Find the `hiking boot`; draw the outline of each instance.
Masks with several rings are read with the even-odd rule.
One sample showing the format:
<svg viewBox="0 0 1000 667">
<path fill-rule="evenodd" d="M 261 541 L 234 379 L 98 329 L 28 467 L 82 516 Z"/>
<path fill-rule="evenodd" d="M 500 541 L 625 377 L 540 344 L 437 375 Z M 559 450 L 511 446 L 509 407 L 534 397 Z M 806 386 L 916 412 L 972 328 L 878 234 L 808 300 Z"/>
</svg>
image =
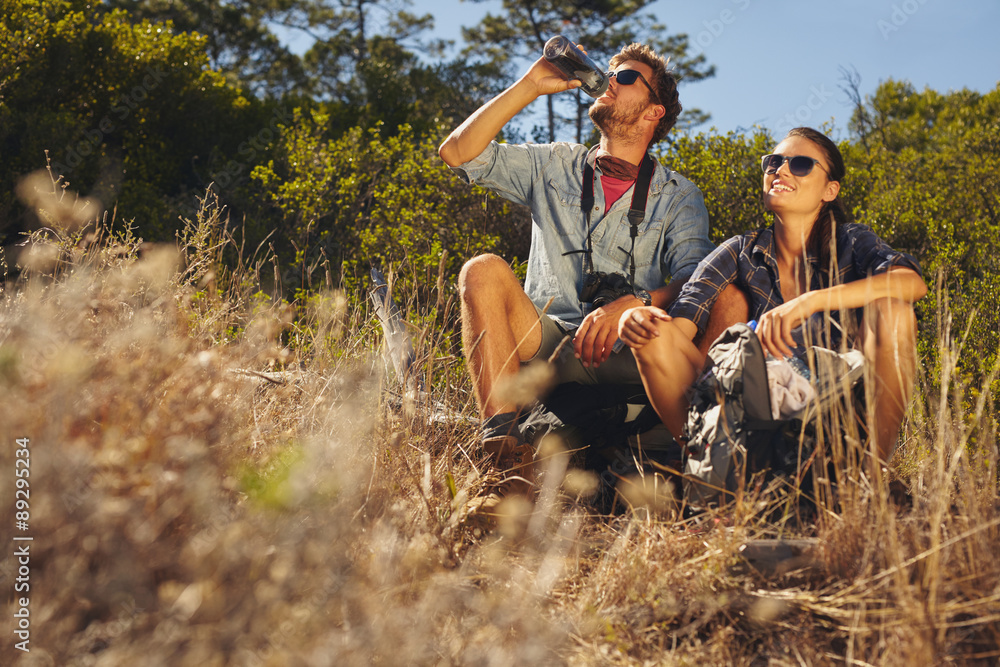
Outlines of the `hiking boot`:
<svg viewBox="0 0 1000 667">
<path fill-rule="evenodd" d="M 483 447 L 495 468 L 490 474 L 490 482 L 482 495 L 469 501 L 466 506 L 467 519 L 479 523 L 484 523 L 491 527 L 496 524 L 497 508 L 504 500 L 517 498 L 533 502 L 535 494 L 535 480 L 534 451 L 531 445 L 515 436 L 507 435 L 487 438 L 483 440 Z"/>
</svg>

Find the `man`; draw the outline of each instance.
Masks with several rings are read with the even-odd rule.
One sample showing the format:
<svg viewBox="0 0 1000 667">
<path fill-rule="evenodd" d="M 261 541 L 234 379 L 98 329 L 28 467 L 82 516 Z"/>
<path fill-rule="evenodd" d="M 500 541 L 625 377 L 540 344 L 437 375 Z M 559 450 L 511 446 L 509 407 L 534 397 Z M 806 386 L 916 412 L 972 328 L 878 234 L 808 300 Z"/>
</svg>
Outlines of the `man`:
<svg viewBox="0 0 1000 667">
<path fill-rule="evenodd" d="M 630 44 L 612 59 L 609 89 L 591 105 L 589 115 L 601 134 L 600 145 L 590 150 L 578 144 L 500 145 L 493 139 L 513 117 L 538 97 L 579 87 L 541 57 L 522 78 L 472 114 L 440 145 L 439 156 L 463 178 L 531 208 L 532 236 L 524 289 L 506 262 L 495 255 L 481 255 L 467 262 L 459 276 L 464 347 L 484 425 L 483 447 L 512 481 L 496 489 L 489 507 L 506 494 L 530 494 L 533 453 L 516 426 L 520 406 L 509 403 L 494 389 L 532 360 L 547 360 L 567 334 L 573 337 L 572 347 L 564 346 L 555 364 L 559 382 L 642 384 L 633 357 L 617 338 L 618 321 L 626 310 L 641 305 L 668 306 L 701 259 L 714 248 L 708 239 L 708 218 L 701 193 L 690 181 L 650 159 L 652 170 L 643 217 L 634 231 L 627 216 L 637 187 L 633 187 L 649 147 L 664 138 L 681 112 L 675 81 L 664 60 L 644 45 Z M 633 278 L 634 288 L 599 308 L 580 301 L 580 291 L 588 273 L 595 271 Z M 593 170 L 593 201 L 587 216 L 581 206 L 587 164 Z"/>
</svg>

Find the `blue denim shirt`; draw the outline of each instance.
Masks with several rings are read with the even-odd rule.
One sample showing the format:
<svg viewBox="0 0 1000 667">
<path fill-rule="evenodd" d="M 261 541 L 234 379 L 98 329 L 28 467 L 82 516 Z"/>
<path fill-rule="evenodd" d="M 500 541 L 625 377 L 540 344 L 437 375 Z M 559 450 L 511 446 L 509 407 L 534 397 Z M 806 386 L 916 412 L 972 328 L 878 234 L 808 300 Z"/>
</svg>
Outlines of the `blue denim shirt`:
<svg viewBox="0 0 1000 667">
<path fill-rule="evenodd" d="M 577 300 L 585 271 L 585 253 L 563 254 L 587 249 L 586 219 L 581 209 L 583 173 L 589 150 L 580 144 L 499 144 L 494 141 L 477 157 L 453 170 L 464 180 L 488 188 L 508 200 L 531 207 L 532 232 L 525 286 L 526 295 L 542 309 L 552 297 L 553 301 L 547 313 L 571 329 L 578 327 L 591 307 Z M 708 238 L 708 217 L 701 191 L 684 177 L 656 163 L 650 186 L 645 215 L 635 242 L 636 285 L 651 291 L 665 285 L 668 280 L 689 278 L 700 260 L 715 248 Z M 594 270 L 629 275 L 630 228 L 627 216 L 634 187 L 629 189 L 606 213 L 599 169 L 595 167 L 595 204 L 591 216 Z"/>
</svg>

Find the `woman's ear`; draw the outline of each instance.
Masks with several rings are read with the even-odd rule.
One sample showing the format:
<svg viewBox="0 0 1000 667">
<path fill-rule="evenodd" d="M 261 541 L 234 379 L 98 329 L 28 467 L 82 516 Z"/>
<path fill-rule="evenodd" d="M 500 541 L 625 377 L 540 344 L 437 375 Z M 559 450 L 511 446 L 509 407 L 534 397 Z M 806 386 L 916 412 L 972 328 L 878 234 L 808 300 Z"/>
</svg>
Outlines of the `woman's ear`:
<svg viewBox="0 0 1000 667">
<path fill-rule="evenodd" d="M 840 183 L 837 181 L 827 181 L 826 189 L 824 193 L 823 200 L 825 202 L 830 202 L 836 199 L 839 193 L 840 187 Z"/>
</svg>

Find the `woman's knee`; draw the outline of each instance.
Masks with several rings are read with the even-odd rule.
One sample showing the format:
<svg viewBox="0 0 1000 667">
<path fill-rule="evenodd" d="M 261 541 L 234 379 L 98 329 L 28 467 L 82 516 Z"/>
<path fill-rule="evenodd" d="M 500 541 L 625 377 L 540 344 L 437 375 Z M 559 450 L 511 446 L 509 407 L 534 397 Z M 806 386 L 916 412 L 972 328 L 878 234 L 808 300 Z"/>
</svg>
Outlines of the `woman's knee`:
<svg viewBox="0 0 1000 667">
<path fill-rule="evenodd" d="M 712 310 L 711 317 L 716 317 L 724 319 L 728 322 L 727 326 L 739 322 L 746 322 L 749 318 L 749 298 L 746 292 L 734 284 L 730 284 L 720 294 Z"/>
<path fill-rule="evenodd" d="M 904 300 L 889 298 L 875 300 L 869 305 L 866 311 L 866 318 L 873 317 L 872 329 L 876 336 L 876 340 L 881 344 L 911 345 L 916 340 L 917 326 L 915 312 L 912 304 Z"/>
<path fill-rule="evenodd" d="M 658 335 L 654 337 L 644 346 L 634 349 L 635 356 L 640 363 L 654 363 L 668 367 L 683 360 L 689 360 L 693 351 L 697 352 L 693 343 L 679 326 L 671 321 L 656 321 Z"/>
</svg>

